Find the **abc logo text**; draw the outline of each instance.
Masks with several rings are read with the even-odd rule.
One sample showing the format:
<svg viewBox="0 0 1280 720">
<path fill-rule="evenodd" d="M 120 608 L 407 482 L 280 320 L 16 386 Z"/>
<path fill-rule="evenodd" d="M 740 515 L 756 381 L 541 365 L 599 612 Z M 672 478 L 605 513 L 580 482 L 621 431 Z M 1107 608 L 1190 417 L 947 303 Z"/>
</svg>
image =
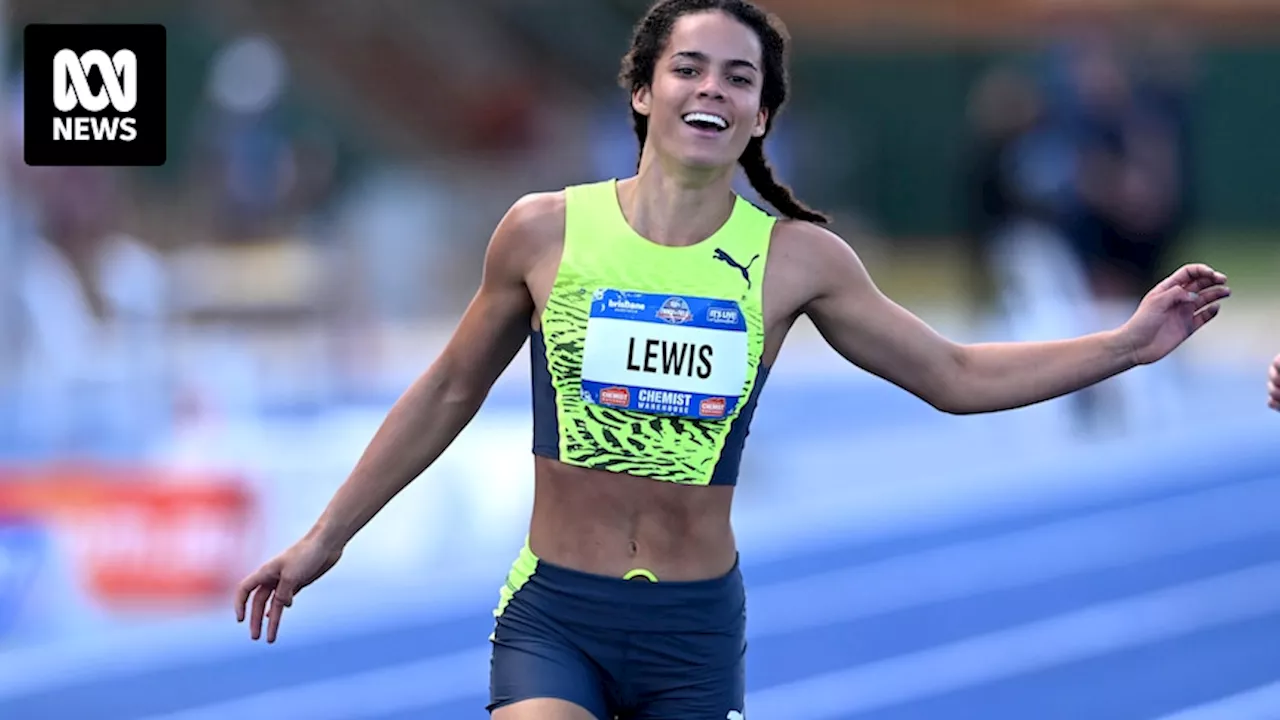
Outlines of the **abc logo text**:
<svg viewBox="0 0 1280 720">
<path fill-rule="evenodd" d="M 68 166 L 152 166 L 165 164 L 167 141 L 166 95 L 167 61 L 165 27 L 158 25 L 31 24 L 25 27 L 23 64 L 24 154 L 27 165 Z"/>
<path fill-rule="evenodd" d="M 79 141 L 119 140 L 127 142 L 135 140 L 137 135 L 135 118 L 127 116 L 136 107 L 138 99 L 137 80 L 137 56 L 132 50 L 119 50 L 112 57 L 100 50 L 92 50 L 80 55 L 69 49 L 63 49 L 53 57 L 53 90 L 55 108 L 62 113 L 73 113 L 78 109 L 97 114 L 110 107 L 123 116 L 72 115 L 54 117 L 53 139 Z M 96 92 L 91 91 L 88 75 L 90 69 L 97 69 L 102 78 L 102 88 Z"/>
</svg>

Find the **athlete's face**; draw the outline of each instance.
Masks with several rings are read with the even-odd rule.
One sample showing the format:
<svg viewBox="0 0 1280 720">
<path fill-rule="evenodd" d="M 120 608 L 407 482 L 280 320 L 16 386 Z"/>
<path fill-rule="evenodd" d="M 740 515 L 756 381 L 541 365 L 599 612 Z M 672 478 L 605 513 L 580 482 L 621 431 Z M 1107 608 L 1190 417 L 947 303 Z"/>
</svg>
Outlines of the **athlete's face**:
<svg viewBox="0 0 1280 720">
<path fill-rule="evenodd" d="M 749 141 L 765 133 L 766 111 L 760 107 L 763 76 L 761 44 L 754 31 L 720 10 L 683 15 L 675 23 L 666 47 L 656 63 L 652 85 L 636 91 L 632 100 L 635 110 L 649 118 L 649 136 L 659 152 L 689 166 L 707 168 L 733 165 L 743 153 Z"/>
</svg>

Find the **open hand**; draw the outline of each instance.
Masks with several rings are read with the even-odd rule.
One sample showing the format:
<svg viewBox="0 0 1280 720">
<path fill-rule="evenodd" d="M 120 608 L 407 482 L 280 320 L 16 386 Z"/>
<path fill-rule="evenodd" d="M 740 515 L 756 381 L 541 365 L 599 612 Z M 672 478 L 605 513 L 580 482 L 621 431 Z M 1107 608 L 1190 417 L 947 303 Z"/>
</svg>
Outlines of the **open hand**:
<svg viewBox="0 0 1280 720">
<path fill-rule="evenodd" d="M 1204 264 L 1190 264 L 1182 267 L 1159 284 L 1146 295 L 1133 315 L 1122 329 L 1137 364 L 1149 364 L 1162 359 L 1217 315 L 1220 307 L 1219 302 L 1230 295 L 1225 275 Z"/>
<path fill-rule="evenodd" d="M 296 593 L 319 578 L 336 564 L 342 555 L 342 550 L 326 546 L 317 539 L 307 536 L 268 562 L 240 583 L 235 602 L 237 622 L 244 622 L 246 615 L 246 608 L 251 594 L 253 599 L 250 618 L 251 639 L 257 640 L 261 637 L 264 614 L 269 618 L 266 638 L 268 643 L 275 643 L 284 608 L 291 606 Z"/>
</svg>

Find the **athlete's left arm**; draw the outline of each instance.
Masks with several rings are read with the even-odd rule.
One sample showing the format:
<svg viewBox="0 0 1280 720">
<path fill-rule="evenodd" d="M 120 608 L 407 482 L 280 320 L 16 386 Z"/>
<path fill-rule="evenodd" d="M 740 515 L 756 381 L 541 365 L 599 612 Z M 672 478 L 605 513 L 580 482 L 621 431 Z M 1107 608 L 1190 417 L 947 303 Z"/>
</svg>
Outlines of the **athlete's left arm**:
<svg viewBox="0 0 1280 720">
<path fill-rule="evenodd" d="M 942 411 L 954 414 L 984 413 L 1017 408 L 1071 393 L 1134 367 L 1133 353 L 1118 332 L 1104 332 L 1068 340 L 1037 342 L 959 344 L 948 339 L 882 293 L 846 241 L 812 224 L 789 223 L 785 231 L 790 255 L 805 266 L 811 287 L 810 300 L 801 308 L 832 347 L 850 362 L 904 389 Z"/>
</svg>

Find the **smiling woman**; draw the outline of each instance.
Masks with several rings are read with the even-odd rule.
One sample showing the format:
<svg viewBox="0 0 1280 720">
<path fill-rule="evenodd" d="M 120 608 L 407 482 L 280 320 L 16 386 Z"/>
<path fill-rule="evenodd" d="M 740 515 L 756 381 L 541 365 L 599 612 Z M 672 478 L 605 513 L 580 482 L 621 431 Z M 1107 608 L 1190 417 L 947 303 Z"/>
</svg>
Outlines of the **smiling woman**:
<svg viewBox="0 0 1280 720">
<path fill-rule="evenodd" d="M 789 218 L 826 223 L 827 217 L 801 204 L 786 186 L 776 180 L 764 154 L 764 140 L 786 102 L 789 90 L 787 60 L 789 36 L 781 20 L 746 3 L 711 0 L 689 0 L 682 2 L 659 2 L 638 25 L 631 50 L 624 59 L 619 81 L 633 95 L 633 123 L 641 151 L 641 167 L 651 125 L 658 140 L 652 145 L 656 152 L 679 152 L 667 143 L 677 119 L 693 128 L 699 136 L 720 140 L 719 153 L 701 159 L 712 168 L 740 162 L 753 188 L 771 205 Z M 695 81 L 710 74 L 724 77 L 723 92 L 714 97 L 702 93 Z M 672 89 L 672 97 L 657 99 L 661 110 L 674 110 L 674 114 L 654 114 L 655 92 Z M 696 152 L 682 158 L 690 165 L 700 162 Z M 743 45 L 742 25 L 752 31 Z M 738 27 L 723 22 L 730 16 Z"/>
<path fill-rule="evenodd" d="M 476 414 L 492 385 L 527 339 L 532 342 L 535 496 L 528 536 L 500 592 L 492 641 L 490 710 L 495 720 L 729 719 L 745 716 L 745 593 L 731 521 L 731 505 L 747 434 L 770 369 L 795 319 L 806 314 L 838 354 L 949 413 L 993 412 L 1058 397 L 1167 354 L 1217 313 L 1226 277 L 1201 264 L 1184 267 L 1153 290 L 1124 328 L 1059 342 L 959 346 L 880 293 L 849 244 L 821 226 L 827 218 L 803 205 L 772 174 L 762 146 L 787 97 L 787 34 L 778 20 L 743 0 L 663 0 L 640 21 L 622 68 L 641 151 L 635 176 L 525 196 L 514 204 L 491 237 L 480 287 L 444 352 L 395 405 L 350 476 L 308 534 L 241 583 L 236 611 L 242 621 L 252 595 L 251 635 L 258 638 L 270 604 L 267 639 L 274 642 L 284 607 L 339 560 L 346 543 L 403 488 L 432 464 Z M 739 163 L 759 194 L 784 217 L 776 218 L 733 193 L 732 178 Z"/>
</svg>

